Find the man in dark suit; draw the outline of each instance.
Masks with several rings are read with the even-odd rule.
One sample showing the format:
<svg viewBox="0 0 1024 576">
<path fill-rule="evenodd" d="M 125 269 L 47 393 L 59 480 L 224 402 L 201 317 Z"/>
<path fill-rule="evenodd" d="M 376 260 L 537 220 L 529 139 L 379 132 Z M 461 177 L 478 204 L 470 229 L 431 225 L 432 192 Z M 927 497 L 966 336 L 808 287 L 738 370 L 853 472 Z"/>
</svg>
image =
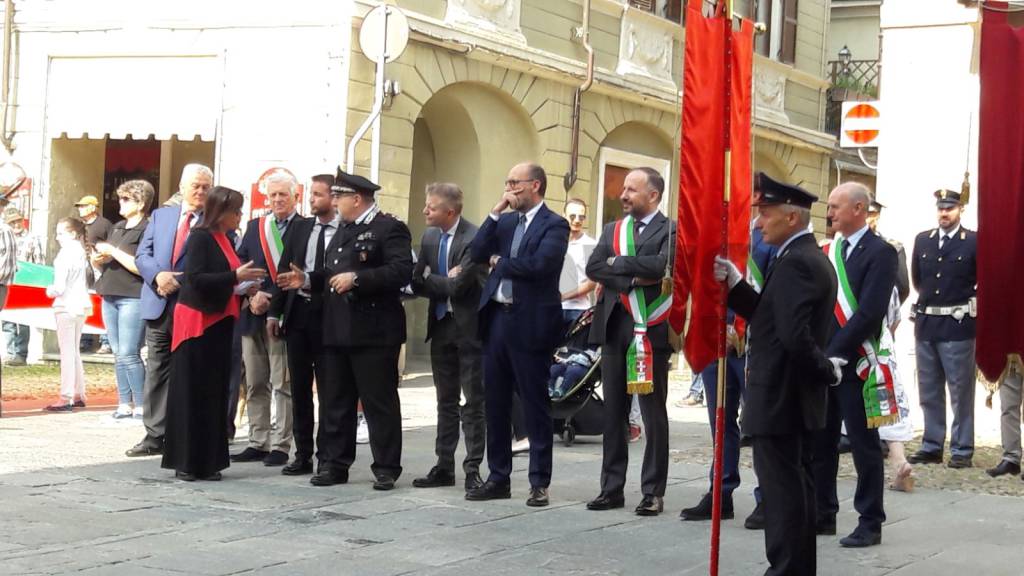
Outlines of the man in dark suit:
<svg viewBox="0 0 1024 576">
<path fill-rule="evenodd" d="M 756 224 L 767 244 L 779 247 L 778 255 L 765 271 L 761 293 L 741 278 L 738 268 L 726 259 L 715 257 L 715 279 L 729 283 L 728 306 L 749 321 L 748 342 L 748 373 L 742 429 L 753 438 L 754 463 L 764 497 L 765 547 L 770 566 L 765 576 L 812 576 L 816 574 L 815 517 L 814 487 L 810 472 L 811 448 L 810 433 L 825 426 L 827 390 L 840 379 L 842 360 L 827 358 L 824 350 L 829 334 L 837 288 L 836 275 L 808 229 L 811 207 L 818 198 L 797 187 L 773 181 L 763 182 L 757 206 L 759 216 Z"/>
<path fill-rule="evenodd" d="M 662 512 L 668 469 L 668 421 L 666 407 L 669 362 L 672 351 L 668 338 L 667 305 L 659 313 L 657 309 L 674 234 L 672 223 L 657 210 L 664 193 L 664 178 L 652 168 L 640 168 L 627 173 L 620 198 L 625 218 L 607 225 L 587 265 L 587 276 L 603 286 L 593 317 L 590 342 L 601 345 L 601 363 L 606 414 L 603 435 L 603 458 L 599 496 L 586 504 L 589 510 L 607 510 L 624 506 L 624 489 L 628 459 L 628 416 L 633 394 L 627 391 L 627 382 L 637 378 L 650 383 L 651 391 L 639 393 L 639 403 L 647 437 L 641 477 L 642 500 L 634 511 L 639 515 L 654 516 Z M 627 360 L 635 338 L 634 324 L 639 321 L 647 326 L 646 336 L 653 354 L 650 373 L 637 370 L 635 375 Z M 621 300 L 631 294 L 645 302 L 639 309 L 648 311 L 646 318 L 639 310 L 627 309 Z M 634 352 L 642 355 L 643 351 L 637 346 Z"/>
<path fill-rule="evenodd" d="M 173 309 L 180 286 L 178 278 L 184 270 L 184 248 L 190 231 L 201 219 L 207 193 L 213 185 L 213 172 L 201 164 L 187 164 L 183 169 L 179 187 L 182 201 L 180 205 L 161 208 L 153 212 L 136 252 L 136 265 L 144 282 L 141 295 L 142 318 L 147 321 L 146 342 L 148 353 L 143 399 L 144 409 L 143 419 L 146 430 L 145 438 L 126 452 L 129 457 L 157 455 L 162 453 L 166 420 L 167 398 L 170 370 Z"/>
<path fill-rule="evenodd" d="M 487 500 L 511 497 L 511 408 L 513 390 L 519 391 L 530 445 L 529 479 L 531 487 L 527 506 L 547 506 L 552 464 L 553 428 L 547 385 L 552 353 L 562 336 L 562 317 L 558 282 L 568 243 L 569 229 L 567 221 L 547 208 L 544 202 L 547 180 L 543 167 L 532 163 L 520 163 L 510 170 L 502 197 L 484 221 L 471 246 L 471 262 L 492 267 L 479 303 L 479 329 L 484 345 L 485 406 L 487 422 L 487 453 L 489 476 L 482 486 L 466 493 L 467 500 Z M 511 212 L 502 214 L 507 207 Z"/>
<path fill-rule="evenodd" d="M 968 468 L 973 465 L 974 437 L 974 416 L 976 377 L 975 348 L 975 312 L 977 233 L 960 225 L 964 201 L 960 193 L 950 190 L 937 190 L 935 194 L 939 227 L 921 232 L 915 239 L 912 264 L 912 279 L 919 298 L 913 307 L 919 396 L 925 423 L 921 449 L 907 459 L 913 464 L 942 463 L 946 434 L 946 389 L 947 385 L 953 418 L 950 434 L 950 457 L 947 466 L 951 468 Z M 1005 465 L 996 473 L 1019 472 L 1019 467 Z"/>
<path fill-rule="evenodd" d="M 276 291 L 277 266 L 295 220 L 300 219 L 295 210 L 298 183 L 290 172 L 279 170 L 270 174 L 265 181 L 265 193 L 271 212 L 248 222 L 238 253 L 242 262 L 252 260 L 256 267 L 268 270 L 269 274 L 259 283 L 258 292 L 244 301 L 239 320 L 243 360 L 245 367 L 246 404 L 249 426 L 248 446 L 242 451 L 231 456 L 232 462 L 249 462 L 262 461 L 265 466 L 282 466 L 287 463 L 292 441 L 292 421 L 291 390 L 285 342 L 278 338 L 269 338 L 265 328 L 270 301 Z M 276 426 L 271 423 L 271 403 L 274 407 Z"/>
<path fill-rule="evenodd" d="M 323 274 L 326 250 L 339 227 L 330 189 L 335 182 L 334 174 L 321 174 L 313 177 L 310 189 L 310 218 L 297 219 L 291 224 L 278 267 L 277 289 L 272 298 L 266 322 L 267 337 L 271 339 L 284 338 L 287 347 L 288 369 L 291 381 L 293 434 L 295 445 L 295 455 L 293 461 L 281 469 L 283 475 L 300 475 L 312 473 L 314 450 L 314 412 L 313 387 L 314 377 L 319 385 L 323 387 L 325 358 L 323 343 L 323 290 L 311 290 L 310 274 Z M 321 442 L 316 442 L 316 456 L 322 461 Z"/>
<path fill-rule="evenodd" d="M 437 431 L 435 447 L 437 463 L 426 476 L 413 481 L 414 487 L 454 486 L 455 451 L 458 444 L 460 419 L 465 438 L 466 454 L 463 464 L 466 491 L 477 488 L 483 483 L 479 473 L 485 446 L 484 392 L 482 374 L 482 354 L 477 325 L 477 309 L 486 272 L 485 266 L 471 263 L 469 247 L 479 228 L 462 216 L 463 193 L 457 185 L 449 183 L 435 183 L 428 186 L 423 213 L 429 227 L 424 233 L 412 282 L 413 292 L 430 299 L 428 310 L 427 339 L 431 344 L 431 360 L 437 399 Z M 465 395 L 466 403 L 460 408 L 460 395 Z"/>
<path fill-rule="evenodd" d="M 839 541 L 843 547 L 862 547 L 879 544 L 885 515 L 883 505 L 884 483 L 884 460 L 877 428 L 869 428 L 865 410 L 864 381 L 857 373 L 863 342 L 879 338 L 897 277 L 897 252 L 889 243 L 870 231 L 866 220 L 872 193 L 862 184 L 852 182 L 838 185 L 829 195 L 828 212 L 836 234 L 831 250 L 841 250 L 848 289 L 857 307 L 842 326 L 836 318 L 826 353 L 830 358 L 840 358 L 846 361 L 841 384 L 829 389 L 828 424 L 815 439 L 814 470 L 818 505 L 817 534 L 836 534 L 836 517 L 839 507 L 836 485 L 839 458 L 838 449 L 841 426 L 844 421 L 850 442 L 858 478 L 853 505 L 860 515 L 857 529 Z"/>
<path fill-rule="evenodd" d="M 326 360 L 323 380 L 318 380 L 320 405 L 319 449 L 322 455 L 318 472 L 310 480 L 315 487 L 346 483 L 356 449 L 357 403 L 361 399 L 370 434 L 370 446 L 373 456 L 374 490 L 392 490 L 401 472 L 402 439 L 398 363 L 400 349 L 406 338 L 406 319 L 401 300 L 402 289 L 409 283 L 413 271 L 411 239 L 408 227 L 392 215 L 382 212 L 373 197 L 379 187 L 363 177 L 347 174 L 339 169 L 332 190 L 342 225 L 326 248 L 326 263 L 323 271 L 309 274 L 310 290 L 323 290 L 324 321 L 323 336 Z"/>
</svg>

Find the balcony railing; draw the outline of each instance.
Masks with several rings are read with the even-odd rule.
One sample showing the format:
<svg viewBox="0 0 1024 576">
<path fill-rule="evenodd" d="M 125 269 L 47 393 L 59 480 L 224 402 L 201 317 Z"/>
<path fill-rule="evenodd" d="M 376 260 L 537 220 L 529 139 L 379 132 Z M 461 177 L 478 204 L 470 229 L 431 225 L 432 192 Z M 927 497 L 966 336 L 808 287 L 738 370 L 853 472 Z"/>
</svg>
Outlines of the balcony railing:
<svg viewBox="0 0 1024 576">
<path fill-rule="evenodd" d="M 840 131 L 842 103 L 846 101 L 859 101 L 875 99 L 878 95 L 878 84 L 880 76 L 879 60 L 852 60 L 846 63 L 837 60 L 828 62 L 831 87 L 829 88 L 826 108 L 825 127 L 825 132 L 838 136 Z"/>
</svg>

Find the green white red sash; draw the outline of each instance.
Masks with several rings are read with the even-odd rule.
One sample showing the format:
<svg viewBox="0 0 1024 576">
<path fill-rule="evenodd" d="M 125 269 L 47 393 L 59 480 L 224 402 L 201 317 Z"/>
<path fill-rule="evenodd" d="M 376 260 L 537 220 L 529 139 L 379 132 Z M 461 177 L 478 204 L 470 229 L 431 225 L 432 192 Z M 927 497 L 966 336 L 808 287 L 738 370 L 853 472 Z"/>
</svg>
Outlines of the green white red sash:
<svg viewBox="0 0 1024 576">
<path fill-rule="evenodd" d="M 272 282 L 276 282 L 277 276 L 277 267 L 283 248 L 283 241 L 275 219 L 271 213 L 260 218 L 259 227 L 259 237 L 261 246 L 267 265 L 267 269 Z"/>
<path fill-rule="evenodd" d="M 878 335 L 865 340 L 859 349 L 860 357 L 856 365 L 857 374 L 864 382 L 862 392 L 868 429 L 896 423 L 900 420 L 892 372 L 892 339 L 883 319 L 878 331 Z M 843 236 L 837 233 L 833 242 L 825 245 L 823 249 L 836 271 L 839 287 L 834 313 L 840 327 L 844 327 L 859 307 L 847 276 L 841 250 L 833 250 L 832 246 L 842 246 Z"/>
<path fill-rule="evenodd" d="M 760 293 L 763 289 L 764 281 L 763 274 L 753 257 L 752 253 L 748 253 L 747 270 L 746 281 L 756 292 Z"/>
<path fill-rule="evenodd" d="M 653 392 L 653 353 L 650 341 L 647 335 L 647 328 L 662 322 L 666 319 L 671 308 L 671 293 L 662 293 L 653 301 L 648 303 L 643 287 L 635 287 L 626 294 L 619 294 L 620 301 L 634 321 L 634 336 L 627 350 L 626 363 L 627 372 L 626 391 L 631 394 L 648 394 Z M 628 216 L 616 222 L 613 239 L 613 251 L 616 256 L 636 256 L 633 217 Z"/>
</svg>

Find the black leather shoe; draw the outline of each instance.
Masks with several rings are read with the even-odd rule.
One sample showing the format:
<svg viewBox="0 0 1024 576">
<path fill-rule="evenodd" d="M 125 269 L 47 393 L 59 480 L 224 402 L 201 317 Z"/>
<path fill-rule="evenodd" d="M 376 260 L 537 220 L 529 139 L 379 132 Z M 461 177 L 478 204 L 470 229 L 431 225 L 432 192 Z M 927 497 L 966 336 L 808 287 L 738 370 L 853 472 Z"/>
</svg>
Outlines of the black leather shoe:
<svg viewBox="0 0 1024 576">
<path fill-rule="evenodd" d="M 382 475 L 377 475 L 373 487 L 374 490 L 385 491 L 394 490 L 396 480 L 389 476 L 381 474 Z"/>
<path fill-rule="evenodd" d="M 281 471 L 283 475 L 303 475 L 313 473 L 313 465 L 311 460 L 297 458 L 290 463 L 284 466 Z"/>
<path fill-rule="evenodd" d="M 451 486 L 455 486 L 455 478 L 453 472 L 443 469 L 438 466 L 433 466 L 426 476 L 414 479 L 412 483 L 414 487 L 421 488 L 429 488 Z"/>
<path fill-rule="evenodd" d="M 635 510 L 636 515 L 643 516 L 656 516 L 664 510 L 663 498 L 658 496 L 645 495 Z"/>
<path fill-rule="evenodd" d="M 478 472 L 471 472 L 466 475 L 464 486 L 467 492 L 471 490 L 477 489 L 483 485 L 483 480 Z"/>
<path fill-rule="evenodd" d="M 815 526 L 815 531 L 816 535 L 836 535 L 836 519 L 834 515 L 832 516 L 819 517 L 816 521 Z"/>
<path fill-rule="evenodd" d="M 943 460 L 941 452 L 938 453 L 919 450 L 907 457 L 907 461 L 912 464 L 941 464 Z"/>
<path fill-rule="evenodd" d="M 968 456 L 964 456 L 952 455 L 946 466 L 952 469 L 964 469 L 973 467 L 972 457 Z"/>
<path fill-rule="evenodd" d="M 1009 474 L 1017 475 L 1021 473 L 1021 469 L 1020 465 L 1006 460 L 1001 460 L 997 466 L 987 469 L 986 472 L 990 477 L 997 477 Z"/>
<path fill-rule="evenodd" d="M 545 487 L 532 487 L 530 491 L 530 496 L 526 501 L 526 505 L 532 507 L 541 507 L 548 506 L 549 500 L 548 489 Z"/>
<path fill-rule="evenodd" d="M 229 456 L 232 462 L 250 462 L 261 461 L 269 455 L 268 451 L 260 450 L 250 447 L 248 447 L 240 453 Z"/>
<path fill-rule="evenodd" d="M 161 455 L 162 453 L 162 446 L 158 447 L 150 446 L 140 442 L 125 452 L 126 457 L 143 457 Z"/>
<path fill-rule="evenodd" d="M 193 474 L 181 471 L 176 471 L 175 474 L 176 478 L 183 481 L 192 482 L 196 480 L 196 478 Z"/>
<path fill-rule="evenodd" d="M 507 499 L 511 498 L 511 494 L 510 483 L 499 483 L 494 481 L 488 480 L 478 488 L 467 492 L 465 496 L 465 500 L 476 501 L 482 501 L 498 499 Z"/>
<path fill-rule="evenodd" d="M 199 477 L 200 480 L 207 481 L 222 481 L 222 474 L 219 472 L 215 472 L 211 474 L 204 477 Z"/>
<path fill-rule="evenodd" d="M 845 537 L 840 540 L 840 545 L 844 547 L 853 548 L 861 548 L 881 544 L 881 532 L 871 530 L 858 526 L 851 534 Z"/>
<path fill-rule="evenodd" d="M 315 486 L 329 486 L 339 484 L 344 484 L 348 482 L 348 471 L 333 471 L 325 468 L 319 471 L 310 479 L 310 483 Z"/>
<path fill-rule="evenodd" d="M 763 504 L 759 502 L 749 516 L 744 520 L 744 528 L 751 530 L 764 530 L 764 515 Z"/>
<path fill-rule="evenodd" d="M 693 507 L 683 509 L 680 514 L 680 518 L 685 521 L 704 521 L 712 519 L 713 497 L 712 493 L 706 493 L 697 505 Z M 734 519 L 734 510 L 732 498 L 723 494 L 722 498 L 721 519 Z"/>
<path fill-rule="evenodd" d="M 278 450 L 273 450 L 263 458 L 263 464 L 268 467 L 284 466 L 288 461 L 288 455 L 286 452 Z"/>
<path fill-rule="evenodd" d="M 614 494 L 610 495 L 602 493 L 597 497 L 586 504 L 587 509 L 590 510 L 601 511 L 615 509 L 624 507 L 624 498 L 623 494 Z"/>
</svg>

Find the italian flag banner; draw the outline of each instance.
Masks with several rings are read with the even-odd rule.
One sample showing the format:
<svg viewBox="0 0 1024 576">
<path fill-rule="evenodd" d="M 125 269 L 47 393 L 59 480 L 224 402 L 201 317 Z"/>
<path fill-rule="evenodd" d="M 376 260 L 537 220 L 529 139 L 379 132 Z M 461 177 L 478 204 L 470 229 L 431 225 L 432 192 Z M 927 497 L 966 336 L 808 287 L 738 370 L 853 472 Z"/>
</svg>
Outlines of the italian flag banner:
<svg viewBox="0 0 1024 576">
<path fill-rule="evenodd" d="M 864 382 L 862 390 L 868 429 L 898 423 L 900 418 L 896 397 L 892 366 L 892 338 L 883 321 L 878 336 L 864 341 L 859 349 L 860 357 L 856 366 L 856 372 Z M 833 241 L 822 248 L 835 269 L 839 282 L 839 287 L 834 313 L 840 327 L 846 326 L 849 318 L 857 311 L 859 306 L 849 283 L 840 249 L 833 251 L 832 246 L 842 246 L 843 235 L 837 233 Z"/>
<path fill-rule="evenodd" d="M 0 320 L 28 326 L 34 328 L 56 330 L 55 317 L 52 309 L 53 299 L 46 295 L 46 287 L 53 283 L 54 267 L 18 261 L 18 269 L 13 284 L 9 286 L 6 303 L 0 313 Z M 92 293 L 93 313 L 87 318 L 82 333 L 97 334 L 106 333 L 101 314 L 101 297 Z"/>
</svg>

